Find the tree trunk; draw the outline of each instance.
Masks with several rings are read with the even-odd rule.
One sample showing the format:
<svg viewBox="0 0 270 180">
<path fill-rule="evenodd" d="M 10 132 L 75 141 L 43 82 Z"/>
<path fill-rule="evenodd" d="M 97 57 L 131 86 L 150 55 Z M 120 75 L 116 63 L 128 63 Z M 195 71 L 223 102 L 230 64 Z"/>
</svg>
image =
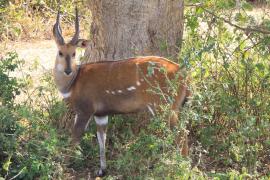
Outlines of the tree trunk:
<svg viewBox="0 0 270 180">
<path fill-rule="evenodd" d="M 171 59 L 175 59 L 180 50 L 183 31 L 183 0 L 89 0 L 90 5 L 90 9 L 92 13 L 91 38 L 91 46 L 86 51 L 85 55 L 88 62 L 93 62 L 103 60 L 114 60 L 127 58 L 136 56 L 153 55 L 168 57 Z"/>
</svg>

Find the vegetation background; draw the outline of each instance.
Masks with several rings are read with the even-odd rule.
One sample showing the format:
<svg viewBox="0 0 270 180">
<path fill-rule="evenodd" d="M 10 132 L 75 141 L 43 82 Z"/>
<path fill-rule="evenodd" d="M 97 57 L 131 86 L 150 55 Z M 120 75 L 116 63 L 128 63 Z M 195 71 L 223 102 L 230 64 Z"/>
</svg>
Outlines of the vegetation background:
<svg viewBox="0 0 270 180">
<path fill-rule="evenodd" d="M 186 0 L 185 5 L 185 29 L 183 43 L 177 61 L 188 70 L 192 77 L 191 89 L 194 96 L 181 113 L 181 122 L 178 127 L 189 131 L 191 150 L 190 158 L 185 159 L 179 155 L 173 145 L 174 132 L 169 131 L 161 114 L 153 118 L 147 123 L 130 118 L 118 116 L 111 117 L 108 135 L 108 151 L 107 151 L 109 174 L 105 179 L 268 179 L 270 175 L 270 68 L 269 60 L 270 34 L 270 15 L 268 1 L 220 0 Z M 1 0 L 0 5 L 0 104 L 0 179 L 71 179 L 80 178 L 85 179 L 94 177 L 94 171 L 98 169 L 98 147 L 95 135 L 95 124 L 91 124 L 79 147 L 74 148 L 69 146 L 69 133 L 60 128 L 59 124 L 66 111 L 66 107 L 59 96 L 55 87 L 49 69 L 35 76 L 33 72 L 40 69 L 41 65 L 38 60 L 31 62 L 27 59 L 23 59 L 15 52 L 9 52 L 16 41 L 23 42 L 19 45 L 23 47 L 26 42 L 51 39 L 51 28 L 54 22 L 58 1 L 40 0 L 29 1 L 25 0 Z M 74 10 L 74 1 L 62 1 L 64 35 L 69 36 L 73 34 Z M 91 17 L 86 2 L 82 1 L 78 5 L 83 18 L 81 18 L 83 36 L 87 38 L 90 25 L 86 17 Z"/>
</svg>

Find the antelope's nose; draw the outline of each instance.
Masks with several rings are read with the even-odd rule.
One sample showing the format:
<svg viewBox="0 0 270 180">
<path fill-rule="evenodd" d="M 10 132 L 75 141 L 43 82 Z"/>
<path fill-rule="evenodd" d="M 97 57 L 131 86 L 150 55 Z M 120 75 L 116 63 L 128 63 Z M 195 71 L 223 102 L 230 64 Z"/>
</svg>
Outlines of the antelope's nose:
<svg viewBox="0 0 270 180">
<path fill-rule="evenodd" d="M 67 75 L 69 75 L 73 72 L 72 71 L 71 69 L 67 69 L 63 72 Z"/>
</svg>

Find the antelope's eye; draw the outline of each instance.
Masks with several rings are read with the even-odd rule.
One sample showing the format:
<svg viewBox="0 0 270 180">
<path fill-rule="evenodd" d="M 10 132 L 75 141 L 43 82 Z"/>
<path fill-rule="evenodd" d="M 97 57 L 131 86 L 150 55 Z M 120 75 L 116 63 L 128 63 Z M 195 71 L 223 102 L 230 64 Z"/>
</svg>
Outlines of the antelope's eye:
<svg viewBox="0 0 270 180">
<path fill-rule="evenodd" d="M 59 55 L 62 56 L 63 56 L 63 54 L 60 50 L 59 52 Z"/>
<path fill-rule="evenodd" d="M 74 52 L 72 55 L 72 57 L 75 57 L 76 53 Z"/>
</svg>

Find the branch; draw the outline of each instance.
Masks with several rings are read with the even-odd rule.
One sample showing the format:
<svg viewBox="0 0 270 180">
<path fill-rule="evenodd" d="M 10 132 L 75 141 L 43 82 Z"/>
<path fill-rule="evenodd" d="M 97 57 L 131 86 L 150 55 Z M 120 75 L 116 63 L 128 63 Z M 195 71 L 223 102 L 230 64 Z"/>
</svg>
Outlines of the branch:
<svg viewBox="0 0 270 180">
<path fill-rule="evenodd" d="M 238 25 L 231 22 L 231 21 L 217 15 L 213 12 L 203 7 L 204 6 L 200 3 L 196 3 L 198 4 L 188 4 L 184 6 L 191 7 L 199 7 L 203 9 L 204 11 L 218 19 L 220 19 L 231 26 L 235 27 L 235 28 L 239 29 L 248 33 L 251 32 L 255 32 L 265 34 L 270 34 L 270 31 L 268 30 L 263 29 L 258 27 L 259 26 L 249 27 L 242 27 Z"/>
<path fill-rule="evenodd" d="M 25 167 L 21 169 L 18 174 L 13 177 L 8 180 L 11 180 L 16 179 L 22 172 L 23 174 L 23 172 L 25 169 Z"/>
</svg>

